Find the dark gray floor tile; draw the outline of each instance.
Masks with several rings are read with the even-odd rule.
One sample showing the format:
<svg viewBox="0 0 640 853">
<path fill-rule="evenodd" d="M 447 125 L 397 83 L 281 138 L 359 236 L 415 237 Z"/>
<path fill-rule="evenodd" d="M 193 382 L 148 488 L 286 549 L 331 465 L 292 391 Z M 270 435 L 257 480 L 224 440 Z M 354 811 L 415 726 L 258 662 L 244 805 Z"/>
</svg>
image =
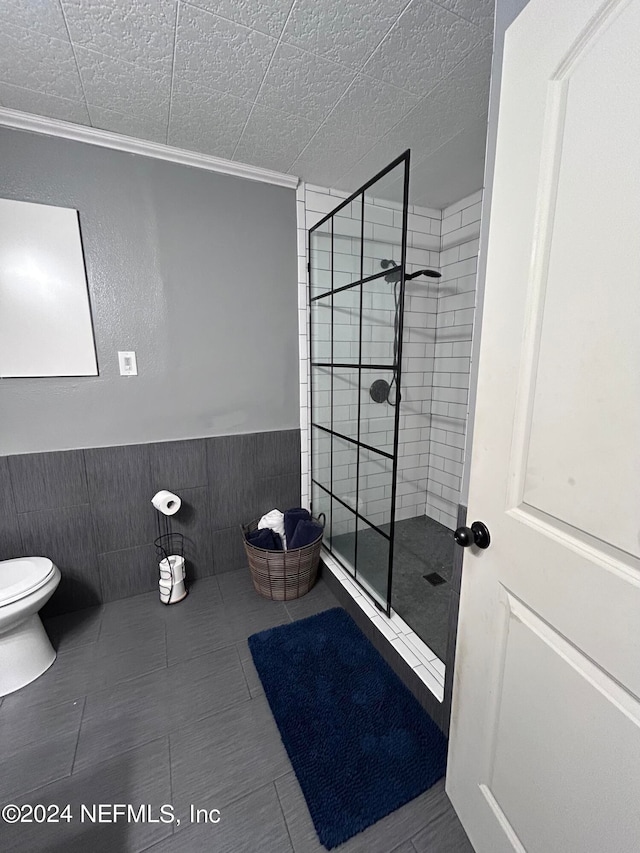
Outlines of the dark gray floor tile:
<svg viewBox="0 0 640 853">
<path fill-rule="evenodd" d="M 20 514 L 18 518 L 26 554 L 47 556 L 57 565 L 61 573 L 61 582 L 44 610 L 43 615 L 54 615 L 91 606 L 100 603 L 100 583 L 89 507 L 85 505 L 56 509 L 51 509 Z"/>
<path fill-rule="evenodd" d="M 216 575 L 234 571 L 248 566 L 246 554 L 243 542 L 242 533 L 239 526 L 235 526 L 220 530 L 213 530 L 212 536 L 213 570 Z"/>
<path fill-rule="evenodd" d="M 8 458 L 17 512 L 24 512 L 85 504 L 89 503 L 83 453 L 82 449 L 65 451 L 15 455 Z"/>
<path fill-rule="evenodd" d="M 210 850 L 219 853 L 293 853 L 274 786 L 270 784 L 245 797 L 240 799 L 221 810 L 219 824 L 190 823 L 182 814 L 180 827 L 176 829 L 176 834 L 154 846 L 148 853 L 199 853 Z"/>
<path fill-rule="evenodd" d="M 210 576 L 197 578 L 187 584 L 188 594 L 186 598 L 176 604 L 164 608 L 167 624 L 183 620 L 188 620 L 192 614 L 222 604 L 222 598 L 216 576 Z"/>
<path fill-rule="evenodd" d="M 401 843 L 407 842 L 416 831 L 427 824 L 431 816 L 431 803 L 434 799 L 433 791 L 437 788 L 444 790 L 444 784 L 441 780 L 431 789 L 384 818 L 335 849 L 340 853 L 390 853 Z M 319 841 L 301 790 L 294 773 L 291 773 L 276 781 L 276 787 L 287 824 L 290 836 L 296 853 L 322 853 L 325 849 Z M 440 853 L 440 847 L 432 847 L 430 853 Z"/>
<path fill-rule="evenodd" d="M 130 650 L 133 656 L 139 654 L 139 650 L 149 643 L 153 643 L 165 651 L 166 645 L 166 631 L 163 617 L 149 618 L 145 616 L 137 620 L 121 620 L 117 631 L 113 622 L 101 631 L 97 641 L 99 654 L 104 655 Z M 159 602 L 160 606 L 164 606 Z"/>
<path fill-rule="evenodd" d="M 95 646 L 93 661 L 94 669 L 87 682 L 87 693 L 93 693 L 101 690 L 105 687 L 138 678 L 140 676 L 166 667 L 167 662 L 165 633 L 157 635 L 149 635 L 134 643 L 130 637 L 123 637 L 114 635 L 102 637 Z"/>
<path fill-rule="evenodd" d="M 0 776 L 0 802 L 12 802 L 16 796 L 32 790 L 71 773 L 84 702 L 84 697 L 53 706 L 3 707 L 0 711 L 0 742 L 2 746 L 2 772 Z"/>
<path fill-rule="evenodd" d="M 98 692 L 124 681 L 135 679 L 142 675 L 166 667 L 166 647 L 164 632 L 159 637 L 149 636 L 133 648 L 118 637 L 106 637 L 94 643 L 75 646 L 59 653 L 52 666 L 35 681 L 7 697 L 7 704 L 12 706 L 51 705 L 73 698 Z"/>
<path fill-rule="evenodd" d="M 0 457 L 0 560 L 12 559 L 25 555 L 24 551 L 15 508 L 15 504 L 9 471 L 8 457 Z"/>
<path fill-rule="evenodd" d="M 151 478 L 149 445 L 127 445 L 122 446 L 88 449 L 84 451 L 90 500 L 96 533 L 97 551 L 103 553 L 120 550 L 153 542 L 156 535 L 155 511 L 150 502 L 154 492 Z"/>
<path fill-rule="evenodd" d="M 256 696 L 265 694 L 257 671 L 254 664 L 247 642 L 243 641 L 236 646 L 242 665 L 245 677 L 250 694 L 252 698 Z"/>
<path fill-rule="evenodd" d="M 193 725 L 182 727 L 171 735 L 172 779 L 175 804 L 184 812 L 190 803 L 197 803 L 203 807 L 223 809 L 239 797 L 245 796 L 288 772 L 291 768 L 266 699 L 260 695 L 243 704 L 206 718 Z"/>
<path fill-rule="evenodd" d="M 392 851 L 392 853 L 416 853 L 415 848 L 411 842 L 412 841 L 406 841 Z"/>
<path fill-rule="evenodd" d="M 97 606 L 55 616 L 44 620 L 45 628 L 50 639 L 57 651 L 64 651 L 72 647 L 94 642 L 97 640 L 100 629 L 103 610 L 102 606 Z"/>
<path fill-rule="evenodd" d="M 307 617 L 331 608 L 340 606 L 338 601 L 324 581 L 319 579 L 316 584 L 307 594 L 300 598 L 285 602 L 285 606 L 293 622 Z"/>
<path fill-rule="evenodd" d="M 207 485 L 206 439 L 191 439 L 154 443 L 149 446 L 150 462 L 152 485 L 154 490 L 167 489 L 173 492 L 180 492 L 184 489 Z"/>
<path fill-rule="evenodd" d="M 431 793 L 427 807 L 428 820 L 425 827 L 418 833 L 412 837 L 412 842 L 417 853 L 430 853 L 436 849 L 439 853 L 473 853 L 473 848 L 444 789 L 444 783 L 441 782 L 427 793 Z"/>
<path fill-rule="evenodd" d="M 121 550 L 98 554 L 97 558 L 99 569 L 102 593 L 102 601 L 107 602 L 138 595 L 158 589 L 159 572 L 155 546 L 151 544 L 147 544 Z"/>
<path fill-rule="evenodd" d="M 94 652 L 93 648 L 94 644 L 84 644 L 67 650 L 58 654 L 52 666 L 42 675 L 31 683 L 6 697 L 2 709 L 19 707 L 26 708 L 36 705 L 47 706 L 58 704 L 85 695 L 86 688 L 93 671 Z"/>
<path fill-rule="evenodd" d="M 248 599 L 251 601 L 260 600 L 260 596 L 256 591 L 253 585 L 250 571 L 248 565 L 246 565 L 237 570 L 223 573 L 218 576 L 218 583 L 222 598 L 225 604 L 235 601 L 244 601 Z"/>
<path fill-rule="evenodd" d="M 144 822 L 128 822 L 121 818 L 114 824 L 80 822 L 80 805 L 121 803 L 160 805 L 171 801 L 168 739 L 163 738 L 118 756 L 114 759 L 43 787 L 24 797 L 17 798 L 18 806 L 25 802 L 57 805 L 61 807 L 69 802 L 74 818 L 71 823 L 2 825 L 2 850 L 21 853 L 131 853 L 144 850 L 172 833 L 172 824 Z"/>
<path fill-rule="evenodd" d="M 213 564 L 209 501 L 209 491 L 207 487 L 180 489 L 180 495 L 182 502 L 181 508 L 172 518 L 171 523 L 173 533 L 182 534 L 184 538 L 183 543 L 188 581 L 201 577 L 206 577 L 213 574 Z"/>
<path fill-rule="evenodd" d="M 139 627 L 155 630 L 158 625 L 163 625 L 167 606 L 161 603 L 157 589 L 154 591 L 111 602 L 104 605 L 100 635 L 128 632 Z"/>
<path fill-rule="evenodd" d="M 236 648 L 229 648 L 190 660 L 180 662 L 177 666 L 161 669 L 88 696 L 79 738 L 74 770 L 86 767 L 178 728 L 221 709 L 247 701 L 250 697 Z"/>
<path fill-rule="evenodd" d="M 289 622 L 289 615 L 281 603 L 263 600 L 258 600 L 249 607 L 246 603 L 232 603 L 212 608 L 194 615 L 189 633 L 185 633 L 182 625 L 167 622 L 167 651 L 170 664 L 234 644 L 254 633 Z"/>
</svg>

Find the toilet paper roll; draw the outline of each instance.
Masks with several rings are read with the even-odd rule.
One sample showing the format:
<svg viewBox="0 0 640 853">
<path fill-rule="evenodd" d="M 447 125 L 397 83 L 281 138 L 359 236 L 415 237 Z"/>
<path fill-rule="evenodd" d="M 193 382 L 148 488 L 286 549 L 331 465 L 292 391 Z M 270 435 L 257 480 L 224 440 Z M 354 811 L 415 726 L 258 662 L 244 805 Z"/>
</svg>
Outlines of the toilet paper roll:
<svg viewBox="0 0 640 853">
<path fill-rule="evenodd" d="M 180 497 L 167 490 L 159 490 L 154 496 L 151 501 L 154 507 L 160 512 L 167 516 L 173 515 L 180 509 L 181 503 Z"/>
</svg>

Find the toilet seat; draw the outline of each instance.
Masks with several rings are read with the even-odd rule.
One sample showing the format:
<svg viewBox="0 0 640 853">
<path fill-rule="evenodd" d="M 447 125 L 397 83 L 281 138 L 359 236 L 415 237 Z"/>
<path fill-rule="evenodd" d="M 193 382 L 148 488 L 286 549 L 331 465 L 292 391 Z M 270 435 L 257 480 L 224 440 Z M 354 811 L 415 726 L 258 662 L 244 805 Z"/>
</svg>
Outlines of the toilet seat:
<svg viewBox="0 0 640 853">
<path fill-rule="evenodd" d="M 13 603 L 36 591 L 50 580 L 54 575 L 56 568 L 50 559 L 42 557 L 30 557 L 0 561 L 0 607 Z"/>
</svg>

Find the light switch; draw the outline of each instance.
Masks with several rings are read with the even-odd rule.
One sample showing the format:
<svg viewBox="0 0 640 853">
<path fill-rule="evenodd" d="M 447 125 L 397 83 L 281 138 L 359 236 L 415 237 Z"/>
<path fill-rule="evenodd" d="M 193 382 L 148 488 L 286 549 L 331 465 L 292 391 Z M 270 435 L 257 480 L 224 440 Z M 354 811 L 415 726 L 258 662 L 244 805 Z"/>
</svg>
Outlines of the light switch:
<svg viewBox="0 0 640 853">
<path fill-rule="evenodd" d="M 138 374 L 137 368 L 136 355 L 134 351 L 124 352 L 126 351 L 119 351 L 118 355 L 120 374 L 124 376 L 134 376 Z"/>
</svg>

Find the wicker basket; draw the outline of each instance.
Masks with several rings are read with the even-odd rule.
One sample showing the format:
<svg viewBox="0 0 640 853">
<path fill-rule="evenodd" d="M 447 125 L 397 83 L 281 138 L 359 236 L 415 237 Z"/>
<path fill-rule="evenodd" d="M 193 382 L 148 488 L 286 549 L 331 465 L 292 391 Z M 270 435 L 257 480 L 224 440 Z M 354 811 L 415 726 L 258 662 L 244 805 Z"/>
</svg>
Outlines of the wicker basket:
<svg viewBox="0 0 640 853">
<path fill-rule="evenodd" d="M 316 580 L 322 542 L 322 534 L 312 543 L 304 547 L 282 551 L 268 550 L 256 547 L 247 541 L 246 535 L 257 529 L 258 522 L 254 521 L 242 528 L 244 544 L 255 590 L 262 596 L 272 600 L 283 601 L 296 599 L 306 594 L 313 586 Z M 316 521 L 324 527 L 325 515 L 321 513 Z"/>
</svg>

